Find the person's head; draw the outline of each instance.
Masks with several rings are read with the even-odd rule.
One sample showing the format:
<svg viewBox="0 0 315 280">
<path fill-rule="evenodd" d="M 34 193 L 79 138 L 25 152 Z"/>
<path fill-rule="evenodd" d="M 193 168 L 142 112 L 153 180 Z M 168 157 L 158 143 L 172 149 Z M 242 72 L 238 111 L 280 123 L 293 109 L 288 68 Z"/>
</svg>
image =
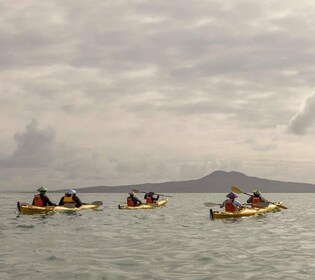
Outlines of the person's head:
<svg viewBox="0 0 315 280">
<path fill-rule="evenodd" d="M 238 197 L 238 195 L 232 192 L 230 192 L 230 193 L 225 196 L 229 198 L 231 199 L 234 199 Z"/>
<path fill-rule="evenodd" d="M 47 193 L 45 192 L 49 190 L 46 188 L 46 187 L 42 186 L 36 190 L 42 194 L 43 194 Z"/>
<path fill-rule="evenodd" d="M 149 197 L 152 197 L 154 194 L 154 192 L 150 192 L 146 195 Z"/>
<path fill-rule="evenodd" d="M 68 190 L 64 193 L 68 196 L 75 195 L 76 193 L 77 192 L 73 189 L 70 189 Z"/>
<path fill-rule="evenodd" d="M 261 192 L 258 190 L 253 190 L 253 195 L 257 197 L 261 196 Z"/>
<path fill-rule="evenodd" d="M 132 192 L 130 192 L 128 193 L 130 197 L 133 197 L 134 195 L 134 193 Z"/>
</svg>

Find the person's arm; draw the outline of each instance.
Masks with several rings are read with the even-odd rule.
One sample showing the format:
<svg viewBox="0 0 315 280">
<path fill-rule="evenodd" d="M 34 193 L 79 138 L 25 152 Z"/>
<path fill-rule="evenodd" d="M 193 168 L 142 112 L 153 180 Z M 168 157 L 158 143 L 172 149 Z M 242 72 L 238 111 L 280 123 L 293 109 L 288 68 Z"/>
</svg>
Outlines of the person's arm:
<svg viewBox="0 0 315 280">
<path fill-rule="evenodd" d="M 48 197 L 47 195 L 43 195 L 42 197 L 44 204 L 46 204 L 50 206 L 56 206 L 56 204 L 52 203 Z"/>
<path fill-rule="evenodd" d="M 238 210 L 239 209 L 243 208 L 243 205 L 238 201 L 234 200 L 233 202 L 234 208 L 235 206 Z"/>
<path fill-rule="evenodd" d="M 76 207 L 81 207 L 83 204 L 81 201 L 78 196 L 74 195 L 73 198 L 73 199 L 76 203 Z"/>
<path fill-rule="evenodd" d="M 142 204 L 141 199 L 140 201 L 137 197 L 136 199 L 137 201 L 137 205 L 141 205 Z"/>
<path fill-rule="evenodd" d="M 59 206 L 63 206 L 64 204 L 64 197 L 63 197 L 60 199 Z"/>
<path fill-rule="evenodd" d="M 220 208 L 223 208 L 225 206 L 226 200 L 224 201 L 220 204 Z"/>
</svg>

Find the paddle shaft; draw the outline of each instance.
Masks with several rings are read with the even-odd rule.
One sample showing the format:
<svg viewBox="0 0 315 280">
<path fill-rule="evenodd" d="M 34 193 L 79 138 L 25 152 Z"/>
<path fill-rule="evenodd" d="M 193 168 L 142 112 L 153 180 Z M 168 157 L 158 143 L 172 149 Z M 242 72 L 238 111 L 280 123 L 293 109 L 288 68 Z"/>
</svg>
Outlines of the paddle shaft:
<svg viewBox="0 0 315 280">
<path fill-rule="evenodd" d="M 136 189 L 132 189 L 133 192 L 138 193 L 146 193 L 148 192 L 141 191 Z M 155 193 L 155 194 L 166 197 L 171 197 L 173 196 L 161 194 L 157 193 Z"/>
</svg>

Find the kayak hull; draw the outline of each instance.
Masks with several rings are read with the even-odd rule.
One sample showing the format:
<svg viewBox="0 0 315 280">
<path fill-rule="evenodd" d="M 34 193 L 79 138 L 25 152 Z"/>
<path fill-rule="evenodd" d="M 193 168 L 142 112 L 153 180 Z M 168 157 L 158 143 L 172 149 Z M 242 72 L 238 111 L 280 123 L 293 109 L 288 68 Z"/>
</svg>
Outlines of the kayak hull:
<svg viewBox="0 0 315 280">
<path fill-rule="evenodd" d="M 144 204 L 137 206 L 128 206 L 124 204 L 125 205 L 118 205 L 118 208 L 122 210 L 131 210 L 148 209 L 152 209 L 166 206 L 167 202 L 168 204 L 168 199 L 163 199 L 155 203 L 148 204 Z"/>
<path fill-rule="evenodd" d="M 214 211 L 210 208 L 210 218 L 215 219 L 235 218 L 240 217 L 252 216 L 259 215 L 270 212 L 280 211 L 281 209 L 282 202 L 276 202 L 278 203 L 270 204 L 266 207 L 262 208 L 245 208 L 239 211 L 232 212 L 220 211 Z"/>
<path fill-rule="evenodd" d="M 70 208 L 62 206 L 48 206 L 44 207 L 32 206 L 34 205 L 19 203 L 20 202 L 17 203 L 18 211 L 22 214 L 43 214 L 51 212 L 75 212 L 83 210 L 92 209 L 97 209 L 100 205 L 89 204 L 83 205 L 79 207 Z"/>
</svg>

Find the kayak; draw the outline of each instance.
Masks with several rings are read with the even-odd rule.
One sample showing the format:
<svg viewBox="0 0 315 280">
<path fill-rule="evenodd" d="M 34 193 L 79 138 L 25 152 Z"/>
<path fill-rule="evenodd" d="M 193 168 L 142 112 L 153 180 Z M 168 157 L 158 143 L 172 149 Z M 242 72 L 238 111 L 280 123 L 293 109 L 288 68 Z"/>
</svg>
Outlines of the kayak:
<svg viewBox="0 0 315 280">
<path fill-rule="evenodd" d="M 129 210 L 146 209 L 151 209 L 166 206 L 168 199 L 163 199 L 154 203 L 146 204 L 142 204 L 138 206 L 129 206 L 125 204 L 123 205 L 118 205 L 118 208 L 122 210 Z"/>
<path fill-rule="evenodd" d="M 49 206 L 43 207 L 35 206 L 30 204 L 17 202 L 17 206 L 19 213 L 24 214 L 42 214 L 56 212 L 73 212 L 90 209 L 96 210 L 100 205 L 103 205 L 101 203 L 89 204 L 82 205 L 81 207 L 71 207 L 71 208 L 63 206 Z"/>
<path fill-rule="evenodd" d="M 232 212 L 220 211 L 214 211 L 210 208 L 210 218 L 214 219 L 218 219 L 231 218 L 249 216 L 260 215 L 265 213 L 279 211 L 281 210 L 282 202 L 276 202 L 272 204 L 270 204 L 266 207 L 260 208 L 244 208 L 239 211 Z"/>
</svg>

